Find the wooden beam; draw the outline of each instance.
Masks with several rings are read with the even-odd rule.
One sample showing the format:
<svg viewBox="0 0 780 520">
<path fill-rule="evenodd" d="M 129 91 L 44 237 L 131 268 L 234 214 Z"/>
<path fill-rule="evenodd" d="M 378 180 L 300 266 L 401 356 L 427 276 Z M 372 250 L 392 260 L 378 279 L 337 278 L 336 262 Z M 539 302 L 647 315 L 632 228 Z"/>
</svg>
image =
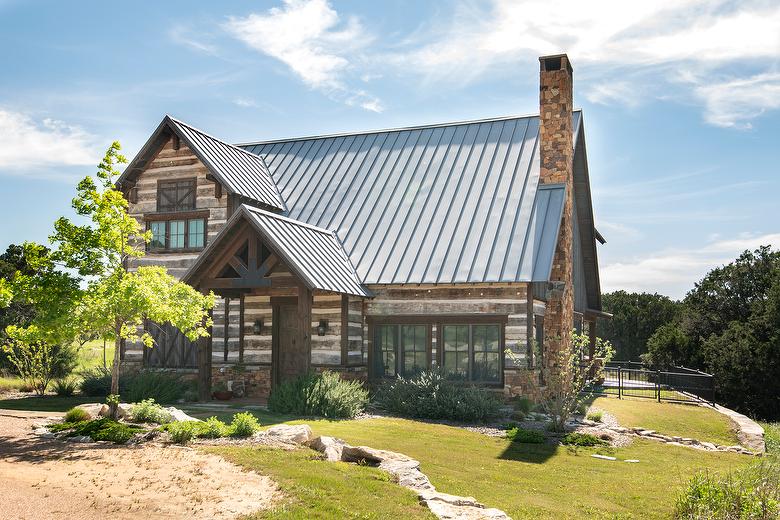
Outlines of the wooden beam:
<svg viewBox="0 0 780 520">
<path fill-rule="evenodd" d="M 213 327 L 209 327 L 209 336 L 205 338 L 201 337 L 196 342 L 198 353 L 198 393 L 200 401 L 209 401 L 211 398 L 211 357 L 212 343 L 211 339 L 213 331 Z M 214 315 L 210 309 L 209 316 Z"/>
<path fill-rule="evenodd" d="M 301 347 L 300 351 L 304 352 L 306 357 L 305 364 L 306 368 L 305 373 L 309 370 L 311 363 L 311 339 L 312 317 L 312 302 L 313 298 L 311 289 L 300 283 L 298 290 L 298 299 L 297 303 L 298 309 L 298 328 L 299 340 Z"/>
<path fill-rule="evenodd" d="M 349 297 L 346 295 L 341 295 L 341 365 L 346 366 L 349 361 L 348 357 L 349 335 Z"/>
</svg>

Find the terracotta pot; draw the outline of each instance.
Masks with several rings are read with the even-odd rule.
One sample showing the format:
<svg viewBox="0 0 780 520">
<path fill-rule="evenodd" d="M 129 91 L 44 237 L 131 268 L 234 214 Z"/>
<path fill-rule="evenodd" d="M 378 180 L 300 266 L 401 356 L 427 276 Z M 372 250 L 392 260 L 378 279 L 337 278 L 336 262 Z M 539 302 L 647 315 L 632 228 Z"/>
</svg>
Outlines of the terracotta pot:
<svg viewBox="0 0 780 520">
<path fill-rule="evenodd" d="M 220 390 L 222 391 L 217 391 L 213 392 L 213 398 L 217 399 L 218 400 L 228 400 L 232 399 L 233 396 L 232 391 L 226 390 Z"/>
</svg>

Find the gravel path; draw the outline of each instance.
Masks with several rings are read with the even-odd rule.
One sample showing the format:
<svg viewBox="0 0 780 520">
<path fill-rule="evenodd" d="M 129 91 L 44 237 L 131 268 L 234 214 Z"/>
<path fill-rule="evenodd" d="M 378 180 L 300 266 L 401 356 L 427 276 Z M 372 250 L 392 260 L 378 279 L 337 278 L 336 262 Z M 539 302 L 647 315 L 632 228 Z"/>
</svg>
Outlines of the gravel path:
<svg viewBox="0 0 780 520">
<path fill-rule="evenodd" d="M 46 440 L 32 434 L 32 426 L 41 421 L 45 414 L 0 410 L 0 479 L 3 489 L 0 495 L 0 518 L 29 519 L 77 520 L 113 518 L 118 519 L 138 519 L 141 515 L 167 519 L 229 519 L 269 507 L 281 496 L 275 483 L 267 477 L 246 471 L 216 456 L 204 454 L 189 448 L 163 447 L 148 444 L 130 447 L 98 443 L 77 444 L 58 440 Z"/>
</svg>

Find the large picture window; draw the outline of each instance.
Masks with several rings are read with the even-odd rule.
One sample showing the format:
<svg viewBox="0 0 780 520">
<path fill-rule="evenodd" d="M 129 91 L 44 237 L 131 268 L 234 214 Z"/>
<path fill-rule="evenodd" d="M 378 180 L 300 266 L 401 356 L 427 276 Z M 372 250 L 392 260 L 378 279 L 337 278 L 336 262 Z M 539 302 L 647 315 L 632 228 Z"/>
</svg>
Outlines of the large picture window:
<svg viewBox="0 0 780 520">
<path fill-rule="evenodd" d="M 443 356 L 442 363 L 444 371 L 450 376 L 474 382 L 491 383 L 498 383 L 501 379 L 501 326 L 497 324 L 444 324 L 442 328 L 443 348 Z"/>
<path fill-rule="evenodd" d="M 164 181 L 158 182 L 157 205 L 157 212 L 165 212 L 190 211 L 195 209 L 196 191 L 196 182 L 193 178 L 188 180 Z"/>
<path fill-rule="evenodd" d="M 412 376 L 428 367 L 428 359 L 430 326 L 426 324 L 383 324 L 377 326 L 375 330 L 374 359 L 374 373 L 376 377 Z"/>
</svg>

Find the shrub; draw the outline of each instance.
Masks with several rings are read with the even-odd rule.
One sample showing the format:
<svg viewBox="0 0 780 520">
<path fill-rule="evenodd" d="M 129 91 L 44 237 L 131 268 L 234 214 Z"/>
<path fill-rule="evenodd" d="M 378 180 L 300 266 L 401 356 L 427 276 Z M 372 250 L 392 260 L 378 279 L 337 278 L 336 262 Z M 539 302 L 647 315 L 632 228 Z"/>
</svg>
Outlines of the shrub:
<svg viewBox="0 0 780 520">
<path fill-rule="evenodd" d="M 88 436 L 96 441 L 110 441 L 119 444 L 124 444 L 137 433 L 144 429 L 120 423 L 109 418 L 103 418 L 94 420 L 73 423 L 67 422 L 51 426 L 50 429 L 55 432 L 69 430 L 68 436 Z"/>
<path fill-rule="evenodd" d="M 598 411 L 591 412 L 587 414 L 587 419 L 596 422 L 602 422 L 603 418 L 603 411 L 600 410 Z"/>
<path fill-rule="evenodd" d="M 134 405 L 132 409 L 131 417 L 134 422 L 147 423 L 166 424 L 172 420 L 172 415 L 161 406 L 155 403 L 154 399 L 146 399 Z"/>
<path fill-rule="evenodd" d="M 316 415 L 328 418 L 352 418 L 364 409 L 368 401 L 368 393 L 359 381 L 347 381 L 340 378 L 338 374 L 329 371 L 325 371 L 320 374 L 311 373 L 281 384 L 272 391 L 268 404 L 270 410 L 279 413 L 289 413 L 301 415 Z"/>
<path fill-rule="evenodd" d="M 169 372 L 151 371 L 142 371 L 125 378 L 126 384 L 126 390 L 121 390 L 122 395 L 130 402 L 140 402 L 147 399 L 153 399 L 158 403 L 170 403 L 178 401 L 189 387 L 188 383 L 182 380 L 181 376 Z"/>
<path fill-rule="evenodd" d="M 77 384 L 75 380 L 67 378 L 65 379 L 59 379 L 54 381 L 53 385 L 53 389 L 57 396 L 69 397 L 74 395 L 77 389 Z"/>
<path fill-rule="evenodd" d="M 527 397 L 520 396 L 515 398 L 514 402 L 515 408 L 517 413 L 524 417 L 528 415 L 533 409 L 534 405 L 533 401 Z"/>
<path fill-rule="evenodd" d="M 609 444 L 608 442 L 599 438 L 594 435 L 587 433 L 572 432 L 567 434 L 562 438 L 561 443 L 565 445 L 582 447 L 605 446 Z"/>
<path fill-rule="evenodd" d="M 507 430 L 507 438 L 515 442 L 523 443 L 540 444 L 545 443 L 545 437 L 542 432 L 535 430 L 529 430 L 517 427 Z"/>
<path fill-rule="evenodd" d="M 231 430 L 227 425 L 216 417 L 211 417 L 199 424 L 199 428 L 197 434 L 198 437 L 207 438 L 218 438 L 227 436 Z"/>
<path fill-rule="evenodd" d="M 230 436 L 243 438 L 251 436 L 258 431 L 260 424 L 255 416 L 248 412 L 242 412 L 234 415 L 230 427 Z"/>
<path fill-rule="evenodd" d="M 76 423 L 90 420 L 91 418 L 90 414 L 82 408 L 74 407 L 67 411 L 64 417 L 64 423 Z"/>
<path fill-rule="evenodd" d="M 174 421 L 176 422 L 169 423 L 166 428 L 172 442 L 179 444 L 187 444 L 194 437 L 199 427 L 199 423 L 195 421 Z"/>
<path fill-rule="evenodd" d="M 780 422 L 776 422 L 774 423 L 762 423 L 765 433 L 764 437 L 765 439 L 766 452 L 771 455 L 780 455 Z"/>
<path fill-rule="evenodd" d="M 5 353 L 9 362 L 15 367 L 15 371 L 26 384 L 39 395 L 44 395 L 51 381 L 64 378 L 72 373 L 78 362 L 78 357 L 75 349 L 67 345 L 50 344 L 44 341 L 40 341 L 36 336 L 38 329 L 34 326 L 24 329 L 11 325 L 6 329 L 6 333 L 9 337 L 1 348 Z M 13 339 L 12 334 L 17 334 L 20 336 Z"/>
<path fill-rule="evenodd" d="M 691 479 L 687 488 L 680 493 L 676 502 L 675 517 L 679 519 L 751 519 L 770 519 L 780 517 L 780 462 L 769 456 L 767 459 L 732 473 L 722 476 L 699 473 Z"/>
<path fill-rule="evenodd" d="M 428 370 L 410 378 L 400 378 L 385 383 L 376 391 L 376 403 L 386 410 L 400 415 L 418 418 L 445 419 L 464 421 L 485 421 L 498 415 L 502 402 L 490 391 L 447 379 L 441 370 Z"/>
<path fill-rule="evenodd" d="M 93 397 L 105 397 L 110 393 L 111 381 L 111 374 L 109 370 L 103 367 L 96 367 L 82 372 L 82 380 L 80 386 L 81 393 L 86 396 Z"/>
</svg>

